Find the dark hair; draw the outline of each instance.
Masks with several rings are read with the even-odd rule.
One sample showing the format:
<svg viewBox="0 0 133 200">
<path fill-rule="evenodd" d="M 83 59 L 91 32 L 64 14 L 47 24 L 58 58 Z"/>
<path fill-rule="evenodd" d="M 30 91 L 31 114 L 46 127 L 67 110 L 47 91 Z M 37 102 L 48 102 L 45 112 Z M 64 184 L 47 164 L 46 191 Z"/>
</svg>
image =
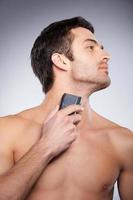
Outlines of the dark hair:
<svg viewBox="0 0 133 200">
<path fill-rule="evenodd" d="M 56 53 L 60 53 L 65 55 L 65 56 L 71 60 L 73 60 L 73 57 L 71 49 L 71 45 L 74 38 L 74 37 L 71 32 L 71 29 L 79 27 L 82 27 L 87 29 L 94 33 L 94 29 L 91 23 L 81 17 L 75 17 L 73 18 L 67 19 L 60 21 L 55 22 L 49 25 L 48 27 L 44 28 L 40 35 L 39 35 L 35 41 L 35 42 L 31 51 L 31 62 L 32 68 L 35 74 L 39 79 L 41 83 L 43 88 L 43 92 L 47 93 L 51 88 L 53 86 L 54 80 L 54 75 L 52 66 L 53 64 L 51 58 L 52 54 L 56 52 Z"/>
</svg>

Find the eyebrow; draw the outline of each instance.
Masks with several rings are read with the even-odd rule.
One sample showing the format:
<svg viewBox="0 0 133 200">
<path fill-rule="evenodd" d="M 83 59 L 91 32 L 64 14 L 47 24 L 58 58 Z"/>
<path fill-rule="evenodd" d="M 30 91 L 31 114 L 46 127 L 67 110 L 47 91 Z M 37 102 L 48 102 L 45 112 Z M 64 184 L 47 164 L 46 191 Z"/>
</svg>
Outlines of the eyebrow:
<svg viewBox="0 0 133 200">
<path fill-rule="evenodd" d="M 97 45 L 99 45 L 99 44 L 96 40 L 88 38 L 84 40 L 84 42 L 88 42 L 89 41 L 95 43 Z M 104 49 L 104 46 L 100 44 L 100 47 L 103 49 Z"/>
</svg>

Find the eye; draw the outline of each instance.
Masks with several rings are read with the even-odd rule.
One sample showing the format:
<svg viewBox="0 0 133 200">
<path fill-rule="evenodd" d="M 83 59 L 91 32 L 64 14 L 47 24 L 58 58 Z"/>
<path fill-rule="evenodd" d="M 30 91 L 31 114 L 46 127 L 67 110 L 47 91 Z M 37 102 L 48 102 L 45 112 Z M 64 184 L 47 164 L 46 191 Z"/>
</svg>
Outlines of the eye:
<svg viewBox="0 0 133 200">
<path fill-rule="evenodd" d="M 102 51 L 104 48 L 104 46 L 102 44 L 101 47 Z"/>
<path fill-rule="evenodd" d="M 87 48 L 91 49 L 89 50 L 94 50 L 94 46 L 90 45 L 92 46 L 87 46 Z"/>
</svg>

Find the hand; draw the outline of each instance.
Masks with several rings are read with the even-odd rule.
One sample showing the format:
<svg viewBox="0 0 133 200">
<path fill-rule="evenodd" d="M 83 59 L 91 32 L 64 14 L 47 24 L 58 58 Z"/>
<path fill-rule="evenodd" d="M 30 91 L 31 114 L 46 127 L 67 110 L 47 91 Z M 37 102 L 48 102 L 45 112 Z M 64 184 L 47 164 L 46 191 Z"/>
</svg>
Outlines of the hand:
<svg viewBox="0 0 133 200">
<path fill-rule="evenodd" d="M 54 157 L 58 155 L 62 152 L 69 148 L 72 143 L 76 140 L 76 125 L 80 122 L 81 118 L 81 112 L 83 111 L 83 107 L 80 105 L 71 105 L 64 108 L 61 110 L 59 110 L 59 106 L 56 107 L 50 114 L 44 122 L 42 130 L 42 136 L 45 142 L 45 145 L 47 145 L 53 153 L 54 155 Z M 75 114 L 69 115 L 74 112 L 76 112 Z"/>
</svg>

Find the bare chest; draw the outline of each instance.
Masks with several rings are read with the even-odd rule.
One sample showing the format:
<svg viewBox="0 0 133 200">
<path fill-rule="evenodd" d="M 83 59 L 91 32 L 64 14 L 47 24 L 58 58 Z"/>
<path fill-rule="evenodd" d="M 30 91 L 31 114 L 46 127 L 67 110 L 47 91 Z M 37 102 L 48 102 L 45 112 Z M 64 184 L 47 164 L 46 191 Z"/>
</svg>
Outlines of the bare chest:
<svg viewBox="0 0 133 200">
<path fill-rule="evenodd" d="M 91 141 L 83 139 L 77 139 L 68 150 L 58 157 L 52 160 L 41 176 L 36 185 L 35 190 L 41 190 L 46 191 L 58 189 L 63 188 L 65 189 L 69 187 L 76 188 L 81 191 L 97 193 L 108 190 L 111 190 L 118 176 L 119 172 L 117 160 L 110 144 L 107 144 L 101 140 L 99 140 L 99 144 L 97 141 Z"/>
</svg>

